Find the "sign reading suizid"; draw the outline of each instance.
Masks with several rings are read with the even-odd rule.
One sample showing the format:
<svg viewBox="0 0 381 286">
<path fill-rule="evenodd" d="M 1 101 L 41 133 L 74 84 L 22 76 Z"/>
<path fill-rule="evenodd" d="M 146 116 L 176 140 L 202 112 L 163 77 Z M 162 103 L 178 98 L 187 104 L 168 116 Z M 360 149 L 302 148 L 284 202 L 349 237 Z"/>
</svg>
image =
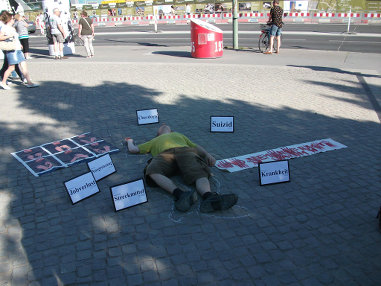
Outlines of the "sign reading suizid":
<svg viewBox="0 0 381 286">
<path fill-rule="evenodd" d="M 110 188 L 112 197 L 114 203 L 115 211 L 117 211 L 133 206 L 147 202 L 147 198 L 143 179 L 139 179 L 134 181 L 128 182 L 120 185 L 114 186 Z"/>
<path fill-rule="evenodd" d="M 230 133 L 234 132 L 234 117 L 232 116 L 211 116 L 210 119 L 210 131 L 213 132 Z"/>
<path fill-rule="evenodd" d="M 107 154 L 103 156 L 88 163 L 89 168 L 93 175 L 96 181 L 98 181 L 102 179 L 115 172 L 116 172 L 116 170 L 109 154 Z"/>
<path fill-rule="evenodd" d="M 84 174 L 64 183 L 69 195 L 72 202 L 74 204 L 99 192 L 99 190 L 94 177 L 91 172 Z"/>
<path fill-rule="evenodd" d="M 159 117 L 158 110 L 156 109 L 148 109 L 146 110 L 138 110 L 136 111 L 137 115 L 138 125 L 152 124 L 160 122 L 159 121 Z"/>
<path fill-rule="evenodd" d="M 265 185 L 278 183 L 289 182 L 290 180 L 289 162 L 288 160 L 284 160 L 282 161 L 278 161 L 263 163 L 259 163 L 258 168 L 259 166 L 259 172 L 260 184 L 261 186 Z"/>
</svg>

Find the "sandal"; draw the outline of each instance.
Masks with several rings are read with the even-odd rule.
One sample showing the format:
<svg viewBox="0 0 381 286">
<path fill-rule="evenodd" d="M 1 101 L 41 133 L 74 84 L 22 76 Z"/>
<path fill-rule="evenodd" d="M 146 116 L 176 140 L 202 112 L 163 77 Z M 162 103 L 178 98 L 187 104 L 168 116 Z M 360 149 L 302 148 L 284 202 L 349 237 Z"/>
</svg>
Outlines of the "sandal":
<svg viewBox="0 0 381 286">
<path fill-rule="evenodd" d="M 273 53 L 269 51 L 265 51 L 267 52 L 264 52 L 264 54 L 271 54 Z"/>
</svg>

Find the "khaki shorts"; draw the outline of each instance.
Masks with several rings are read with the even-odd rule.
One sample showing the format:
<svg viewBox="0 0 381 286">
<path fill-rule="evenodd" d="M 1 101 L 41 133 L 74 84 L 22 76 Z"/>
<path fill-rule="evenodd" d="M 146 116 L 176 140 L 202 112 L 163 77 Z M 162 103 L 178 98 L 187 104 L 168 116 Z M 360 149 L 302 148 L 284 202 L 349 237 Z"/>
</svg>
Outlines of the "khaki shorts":
<svg viewBox="0 0 381 286">
<path fill-rule="evenodd" d="M 180 148 L 175 148 L 169 149 L 161 153 L 154 157 L 147 167 L 145 173 L 146 181 L 151 181 L 148 175 L 155 174 L 160 174 L 169 177 L 175 175 L 179 171 L 181 174 L 185 183 L 189 185 L 193 184 L 196 180 L 204 177 L 208 178 L 211 174 L 210 170 L 206 163 L 198 154 L 196 148 L 182 147 Z"/>
<path fill-rule="evenodd" d="M 61 33 L 59 34 L 52 34 L 53 42 L 54 43 L 63 43 L 64 41 L 64 39 Z"/>
</svg>

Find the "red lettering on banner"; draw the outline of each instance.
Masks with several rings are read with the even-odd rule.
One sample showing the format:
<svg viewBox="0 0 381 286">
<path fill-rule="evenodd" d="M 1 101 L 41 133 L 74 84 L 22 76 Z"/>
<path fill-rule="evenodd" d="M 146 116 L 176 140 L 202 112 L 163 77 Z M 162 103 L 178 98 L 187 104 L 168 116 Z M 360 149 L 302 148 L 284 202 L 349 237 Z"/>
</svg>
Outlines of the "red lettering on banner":
<svg viewBox="0 0 381 286">
<path fill-rule="evenodd" d="M 267 154 L 260 154 L 260 155 L 249 157 L 244 159 L 247 161 L 256 165 L 258 165 L 258 164 L 263 162 L 263 159 L 264 161 L 267 157 Z"/>
<path fill-rule="evenodd" d="M 238 159 L 231 159 L 231 162 L 232 164 L 241 168 L 249 168 L 249 167 L 246 163 L 245 161 Z"/>
<path fill-rule="evenodd" d="M 297 148 L 291 148 L 285 147 L 281 149 L 284 151 L 287 155 L 288 153 L 289 158 L 292 158 L 301 156 L 302 154 L 303 153 L 299 152 Z"/>
<path fill-rule="evenodd" d="M 226 169 L 234 167 L 233 164 L 232 165 L 229 161 L 223 160 L 222 160 L 217 163 L 217 167 Z"/>
<path fill-rule="evenodd" d="M 311 152 L 318 152 L 320 150 L 324 149 L 324 146 L 321 145 L 321 143 L 310 143 L 312 144 L 307 145 L 309 144 L 302 146 L 300 146 L 299 149 Z"/>
<path fill-rule="evenodd" d="M 336 147 L 336 145 L 332 144 L 332 143 L 327 141 L 324 141 L 320 143 L 323 144 L 324 144 L 330 147 Z"/>
<path fill-rule="evenodd" d="M 275 160 L 277 160 L 277 161 L 285 159 L 287 156 L 287 154 L 282 150 L 278 151 L 272 150 L 268 150 L 270 151 L 267 151 L 268 156 Z"/>
</svg>

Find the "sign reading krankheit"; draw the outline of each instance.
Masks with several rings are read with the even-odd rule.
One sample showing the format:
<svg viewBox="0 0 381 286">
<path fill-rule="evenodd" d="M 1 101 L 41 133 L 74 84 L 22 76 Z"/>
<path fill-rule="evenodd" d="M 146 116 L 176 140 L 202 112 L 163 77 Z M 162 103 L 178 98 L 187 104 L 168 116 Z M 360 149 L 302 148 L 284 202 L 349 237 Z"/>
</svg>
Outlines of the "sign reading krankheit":
<svg viewBox="0 0 381 286">
<path fill-rule="evenodd" d="M 289 161 L 285 160 L 281 161 L 279 161 L 263 163 L 259 163 L 258 169 L 259 171 L 260 184 L 261 186 L 271 184 L 281 183 L 285 182 L 289 182 L 290 180 Z"/>
<path fill-rule="evenodd" d="M 159 117 L 158 110 L 156 109 L 148 109 L 146 110 L 138 110 L 136 111 L 137 115 L 138 125 L 152 124 L 160 122 L 159 121 Z"/>
<path fill-rule="evenodd" d="M 64 183 L 68 193 L 72 202 L 72 204 L 74 204 L 99 192 L 99 190 L 94 177 L 91 172 L 87 173 L 79 176 Z"/>
<path fill-rule="evenodd" d="M 210 131 L 213 132 L 230 133 L 234 132 L 234 116 L 211 116 L 210 119 Z"/>
<path fill-rule="evenodd" d="M 90 162 L 88 162 L 88 166 L 94 177 L 96 181 L 98 181 L 116 172 L 115 165 L 114 167 L 113 163 L 109 154 L 107 154 L 103 156 Z"/>
<path fill-rule="evenodd" d="M 143 179 L 139 179 L 134 181 L 128 182 L 120 185 L 114 186 L 110 188 L 115 210 L 116 211 L 122 210 L 133 206 L 147 202 L 147 198 Z"/>
</svg>

